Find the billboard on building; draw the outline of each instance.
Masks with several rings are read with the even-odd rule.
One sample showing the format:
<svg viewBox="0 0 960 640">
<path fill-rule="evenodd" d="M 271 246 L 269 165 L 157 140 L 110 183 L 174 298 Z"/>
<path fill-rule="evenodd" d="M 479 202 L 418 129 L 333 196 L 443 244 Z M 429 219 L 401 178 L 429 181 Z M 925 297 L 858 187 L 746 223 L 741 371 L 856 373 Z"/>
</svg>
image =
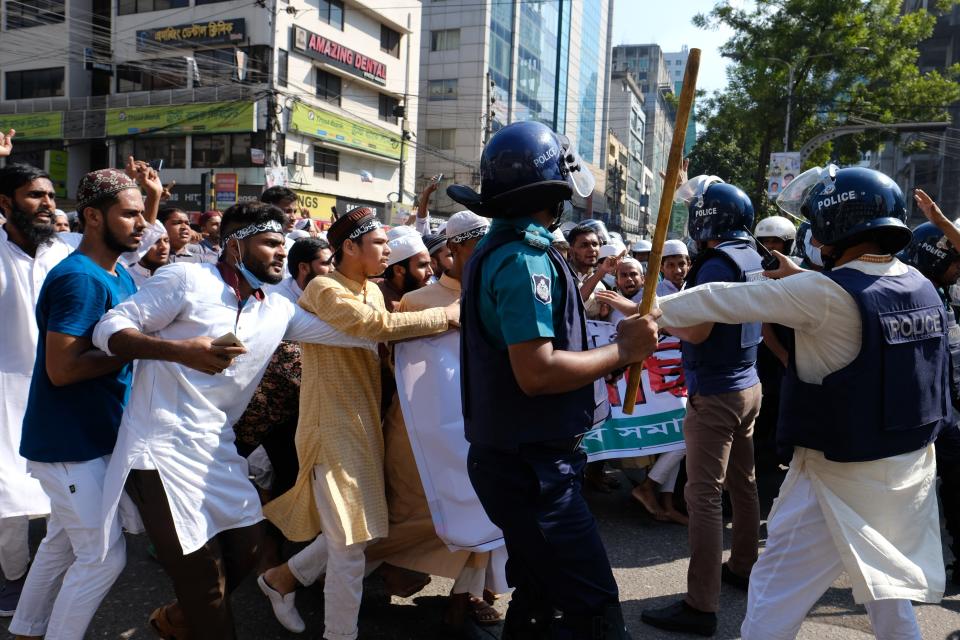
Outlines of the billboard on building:
<svg viewBox="0 0 960 640">
<path fill-rule="evenodd" d="M 775 152 L 771 153 L 768 174 L 768 197 L 773 199 L 800 173 L 801 159 L 801 152 Z"/>
</svg>

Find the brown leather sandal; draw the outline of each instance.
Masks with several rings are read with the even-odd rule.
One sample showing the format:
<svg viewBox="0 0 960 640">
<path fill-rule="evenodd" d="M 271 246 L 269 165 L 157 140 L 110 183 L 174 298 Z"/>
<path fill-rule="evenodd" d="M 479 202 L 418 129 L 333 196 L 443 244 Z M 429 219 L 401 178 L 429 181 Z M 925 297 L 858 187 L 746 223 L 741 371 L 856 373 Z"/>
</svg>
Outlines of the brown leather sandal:
<svg viewBox="0 0 960 640">
<path fill-rule="evenodd" d="M 170 620 L 168 616 L 168 609 L 173 605 L 166 605 L 160 607 L 153 611 L 149 618 L 149 623 L 152 629 L 156 632 L 158 636 L 164 640 L 191 640 L 189 630 L 185 627 L 179 627 L 174 625 Z"/>
</svg>

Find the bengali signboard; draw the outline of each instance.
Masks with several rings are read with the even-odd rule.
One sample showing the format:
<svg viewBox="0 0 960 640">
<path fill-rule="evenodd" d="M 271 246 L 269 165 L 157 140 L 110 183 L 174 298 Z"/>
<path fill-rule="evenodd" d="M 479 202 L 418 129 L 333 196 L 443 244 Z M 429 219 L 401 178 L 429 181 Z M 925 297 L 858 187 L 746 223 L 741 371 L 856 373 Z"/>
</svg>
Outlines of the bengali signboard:
<svg viewBox="0 0 960 640">
<path fill-rule="evenodd" d="M 153 48 L 166 48 L 175 47 L 186 48 L 203 45 L 231 43 L 243 41 L 246 37 L 245 22 L 244 18 L 225 20 L 212 20 L 146 30 L 138 30 L 136 34 L 138 51 L 147 50 Z"/>
<path fill-rule="evenodd" d="M 324 140 L 333 144 L 356 149 L 395 160 L 401 160 L 400 136 L 385 129 L 344 118 L 324 109 L 316 108 L 297 101 L 290 112 L 290 131 L 299 133 Z"/>
<path fill-rule="evenodd" d="M 238 102 L 225 102 L 143 107 L 119 108 L 108 109 L 106 113 L 106 136 L 113 137 L 140 134 L 177 135 L 198 133 L 256 132 L 256 104 L 252 102 Z"/>
<path fill-rule="evenodd" d="M 645 360 L 634 415 L 625 414 L 622 410 L 629 370 L 614 383 L 607 385 L 611 414 L 607 421 L 586 434 L 582 445 L 591 461 L 656 454 L 684 448 L 683 425 L 687 396 L 680 352 L 680 341 L 672 337 L 664 337 L 660 341 L 656 352 Z M 607 322 L 587 321 L 591 345 L 595 347 L 610 343 L 615 338 L 615 327 Z"/>
<path fill-rule="evenodd" d="M 5 133 L 11 129 L 16 129 L 16 140 L 34 140 L 63 139 L 63 112 L 42 112 L 27 114 L 0 114 L 0 131 Z"/>
<path fill-rule="evenodd" d="M 368 57 L 353 49 L 295 25 L 292 31 L 290 48 L 304 55 L 356 76 L 372 81 L 382 86 L 386 84 L 387 69 L 385 64 Z"/>
</svg>

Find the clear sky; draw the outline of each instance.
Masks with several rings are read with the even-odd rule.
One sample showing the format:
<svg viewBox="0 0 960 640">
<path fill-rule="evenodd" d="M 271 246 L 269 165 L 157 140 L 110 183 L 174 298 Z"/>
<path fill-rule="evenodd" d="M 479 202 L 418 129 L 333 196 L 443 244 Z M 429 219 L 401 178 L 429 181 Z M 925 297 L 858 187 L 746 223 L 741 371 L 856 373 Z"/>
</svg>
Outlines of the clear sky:
<svg viewBox="0 0 960 640">
<path fill-rule="evenodd" d="M 709 12 L 714 6 L 717 0 L 614 0 L 613 45 L 656 43 L 665 51 L 679 51 L 683 45 L 701 49 L 701 66 L 698 78 L 698 88 L 711 92 L 723 88 L 726 84 L 725 68 L 730 61 L 719 56 L 719 47 L 732 35 L 728 29 L 712 30 L 700 30 L 691 23 L 692 17 L 698 13 Z"/>
</svg>

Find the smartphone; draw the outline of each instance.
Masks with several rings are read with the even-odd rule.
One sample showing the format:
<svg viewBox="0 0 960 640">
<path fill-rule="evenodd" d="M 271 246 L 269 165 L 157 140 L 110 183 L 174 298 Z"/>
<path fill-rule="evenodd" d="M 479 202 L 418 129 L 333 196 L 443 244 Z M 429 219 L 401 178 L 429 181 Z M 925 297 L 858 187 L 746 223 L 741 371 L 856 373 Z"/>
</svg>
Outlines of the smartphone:
<svg viewBox="0 0 960 640">
<path fill-rule="evenodd" d="M 434 184 L 438 184 L 442 181 L 444 177 L 444 173 L 440 173 L 434 178 L 433 182 Z"/>
<path fill-rule="evenodd" d="M 161 171 L 163 164 L 163 159 L 159 159 L 155 160 L 148 161 L 149 166 L 159 173 Z"/>
<path fill-rule="evenodd" d="M 215 346 L 240 347 L 244 347 L 243 343 L 237 338 L 233 332 L 229 332 L 215 339 L 211 344 Z"/>
</svg>

